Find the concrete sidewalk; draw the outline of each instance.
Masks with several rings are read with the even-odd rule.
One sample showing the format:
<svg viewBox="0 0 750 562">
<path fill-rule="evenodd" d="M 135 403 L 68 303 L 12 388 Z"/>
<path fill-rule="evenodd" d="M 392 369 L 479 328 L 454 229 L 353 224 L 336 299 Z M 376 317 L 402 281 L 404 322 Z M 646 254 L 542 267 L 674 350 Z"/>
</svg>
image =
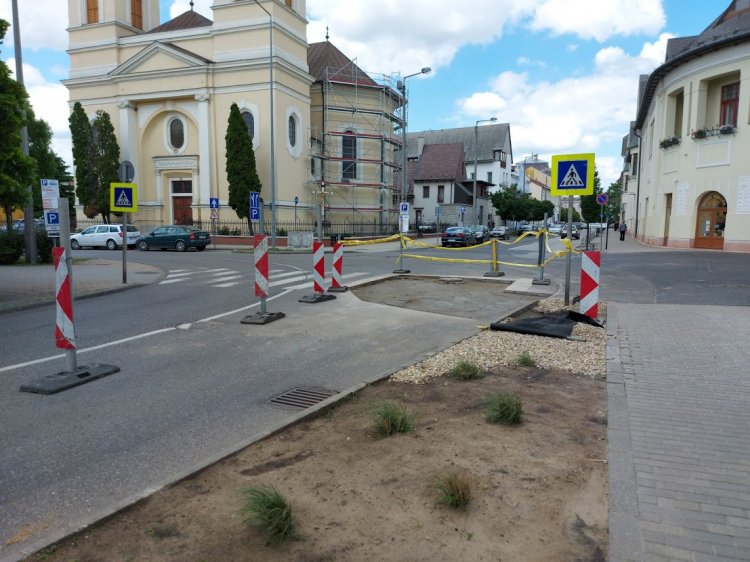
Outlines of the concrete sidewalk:
<svg viewBox="0 0 750 562">
<path fill-rule="evenodd" d="M 164 274 L 159 268 L 134 262 L 127 262 L 127 283 L 123 283 L 123 272 L 122 261 L 95 258 L 97 259 L 75 260 L 72 269 L 74 298 L 78 299 L 101 294 L 115 292 L 155 282 L 163 278 Z M 53 265 L 17 265 L 0 267 L 0 313 L 29 308 L 55 302 L 55 273 Z"/>
</svg>

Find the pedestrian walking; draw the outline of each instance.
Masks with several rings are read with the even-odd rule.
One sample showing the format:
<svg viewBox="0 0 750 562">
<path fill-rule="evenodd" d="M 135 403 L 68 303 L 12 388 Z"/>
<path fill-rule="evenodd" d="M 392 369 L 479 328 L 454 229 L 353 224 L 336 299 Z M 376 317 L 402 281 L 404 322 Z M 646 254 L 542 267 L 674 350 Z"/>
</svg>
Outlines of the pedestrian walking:
<svg viewBox="0 0 750 562">
<path fill-rule="evenodd" d="M 627 227 L 625 222 L 621 222 L 618 227 L 620 235 L 620 241 L 624 241 L 625 239 L 625 235 L 627 228 Z"/>
</svg>

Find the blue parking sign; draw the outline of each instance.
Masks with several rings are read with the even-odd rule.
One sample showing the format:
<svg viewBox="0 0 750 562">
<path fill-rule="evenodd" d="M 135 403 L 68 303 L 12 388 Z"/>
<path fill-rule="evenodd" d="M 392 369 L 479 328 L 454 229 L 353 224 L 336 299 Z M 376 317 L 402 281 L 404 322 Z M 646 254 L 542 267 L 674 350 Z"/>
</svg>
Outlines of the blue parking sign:
<svg viewBox="0 0 750 562">
<path fill-rule="evenodd" d="M 251 220 L 260 220 L 260 203 L 259 192 L 254 192 L 250 192 L 250 216 Z"/>
</svg>

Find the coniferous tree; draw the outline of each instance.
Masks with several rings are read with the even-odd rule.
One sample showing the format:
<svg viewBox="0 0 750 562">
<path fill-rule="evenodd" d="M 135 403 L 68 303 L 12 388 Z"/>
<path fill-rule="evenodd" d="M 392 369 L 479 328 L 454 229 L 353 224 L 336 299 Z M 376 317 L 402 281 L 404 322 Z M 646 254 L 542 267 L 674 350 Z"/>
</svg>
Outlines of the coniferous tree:
<svg viewBox="0 0 750 562">
<path fill-rule="evenodd" d="M 92 218 L 98 214 L 97 199 L 97 191 L 98 183 L 95 172 L 95 159 L 92 127 L 87 115 L 79 101 L 75 103 L 69 119 L 69 125 L 72 137 L 72 143 L 73 163 L 75 168 L 76 188 L 76 195 L 79 202 L 84 208 L 84 213 L 88 218 Z"/>
<path fill-rule="evenodd" d="M 595 170 L 594 175 L 594 193 L 590 195 L 581 196 L 581 213 L 585 221 L 590 223 L 593 222 L 599 222 L 600 218 L 600 207 L 596 201 L 596 195 L 602 193 L 601 182 L 599 177 L 598 170 Z"/>
<path fill-rule="evenodd" d="M 95 146 L 95 170 L 98 181 L 97 196 L 97 206 L 106 223 L 110 223 L 110 184 L 118 181 L 118 175 L 120 151 L 109 114 L 105 111 L 99 110 L 92 127 Z"/>
<path fill-rule="evenodd" d="M 251 138 L 246 124 L 236 103 L 233 103 L 231 107 L 225 139 L 226 143 L 226 171 L 229 188 L 229 205 L 236 213 L 238 217 L 247 219 L 249 231 L 253 235 L 253 227 L 249 212 L 249 200 L 250 192 L 260 192 L 262 188 L 257 172 L 255 156 Z"/>
</svg>

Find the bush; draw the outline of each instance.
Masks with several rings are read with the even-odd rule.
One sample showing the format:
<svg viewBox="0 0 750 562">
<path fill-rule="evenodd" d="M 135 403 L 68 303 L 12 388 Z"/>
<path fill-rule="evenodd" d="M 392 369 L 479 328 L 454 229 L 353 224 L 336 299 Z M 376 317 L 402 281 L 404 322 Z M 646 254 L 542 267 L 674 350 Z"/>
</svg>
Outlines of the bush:
<svg viewBox="0 0 750 562">
<path fill-rule="evenodd" d="M 48 236 L 46 230 L 37 230 L 36 233 L 37 253 L 38 263 L 53 263 L 52 249 L 53 247 L 53 239 Z"/>
<path fill-rule="evenodd" d="M 11 231 L 7 231 L 3 232 L 0 232 L 0 265 L 11 265 L 17 263 L 23 252 L 24 241 L 22 236 L 15 232 Z"/>
<path fill-rule="evenodd" d="M 482 376 L 478 367 L 474 364 L 467 361 L 461 360 L 448 371 L 448 375 L 458 380 L 469 380 L 483 377 Z"/>
<path fill-rule="evenodd" d="M 524 351 L 516 357 L 516 363 L 518 366 L 529 367 L 536 367 L 537 365 L 536 361 L 532 358 L 528 352 Z"/>
<path fill-rule="evenodd" d="M 288 234 L 287 229 L 283 228 L 278 228 L 277 231 L 277 236 L 281 237 L 285 237 L 289 235 Z"/>
<path fill-rule="evenodd" d="M 392 435 L 396 433 L 406 433 L 414 429 L 413 417 L 402 404 L 384 400 L 377 403 L 372 407 L 372 416 L 374 431 L 377 436 L 383 437 Z"/>
<path fill-rule="evenodd" d="M 520 399 L 514 394 L 504 394 L 500 393 L 491 397 L 486 406 L 485 412 L 487 421 L 491 423 L 499 423 L 507 425 L 515 425 L 521 423 L 522 413 L 522 404 Z"/>
<path fill-rule="evenodd" d="M 436 486 L 441 494 L 440 501 L 446 505 L 454 509 L 466 509 L 471 499 L 471 485 L 470 480 L 467 475 L 452 472 L 438 478 Z"/>
<path fill-rule="evenodd" d="M 284 496 L 273 487 L 249 487 L 244 490 L 245 504 L 241 510 L 246 522 L 257 527 L 268 536 L 265 545 L 278 544 L 292 537 L 295 529 L 295 522 L 292 512 L 291 506 Z"/>
<path fill-rule="evenodd" d="M 229 235 L 230 233 L 229 227 L 225 226 L 223 226 L 219 228 L 218 233 L 220 235 Z"/>
</svg>

